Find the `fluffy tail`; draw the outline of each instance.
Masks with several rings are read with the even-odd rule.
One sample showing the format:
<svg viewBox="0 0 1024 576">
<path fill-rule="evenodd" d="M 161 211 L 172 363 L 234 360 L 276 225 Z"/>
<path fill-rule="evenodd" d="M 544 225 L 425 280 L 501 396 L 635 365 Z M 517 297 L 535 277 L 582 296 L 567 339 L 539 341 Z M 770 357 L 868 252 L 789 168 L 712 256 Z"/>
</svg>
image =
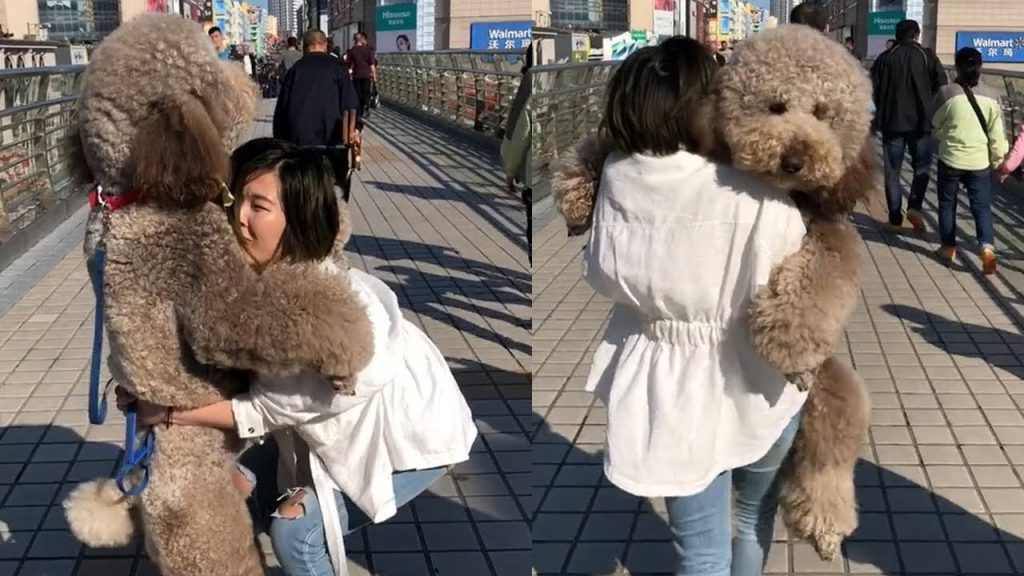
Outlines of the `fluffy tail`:
<svg viewBox="0 0 1024 576">
<path fill-rule="evenodd" d="M 119 490 L 114 480 L 110 478 L 103 478 L 83 483 L 74 489 L 63 502 L 66 517 L 72 532 L 79 541 L 93 548 L 115 548 L 127 545 L 131 540 L 134 533 L 134 527 L 130 512 L 134 499 L 126 496 Z"/>
<path fill-rule="evenodd" d="M 565 220 L 570 236 L 580 235 L 587 231 L 590 227 L 604 160 L 607 154 L 603 151 L 597 136 L 591 136 L 579 143 L 572 151 L 565 155 L 555 175 L 552 187 L 552 194 L 555 205 Z"/>
</svg>

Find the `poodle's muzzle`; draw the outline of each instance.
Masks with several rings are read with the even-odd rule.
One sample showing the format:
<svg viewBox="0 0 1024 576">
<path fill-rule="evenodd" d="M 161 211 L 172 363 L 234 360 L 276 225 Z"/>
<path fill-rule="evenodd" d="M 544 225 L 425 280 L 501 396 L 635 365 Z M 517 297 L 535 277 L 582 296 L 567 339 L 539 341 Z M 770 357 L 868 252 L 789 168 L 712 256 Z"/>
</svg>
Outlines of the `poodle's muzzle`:
<svg viewBox="0 0 1024 576">
<path fill-rule="evenodd" d="M 792 112 L 767 118 L 762 115 L 748 114 L 749 121 L 733 123 L 725 132 L 729 147 L 734 153 L 733 161 L 738 168 L 767 176 L 776 184 L 787 189 L 808 191 L 833 186 L 844 173 L 844 149 L 831 125 L 808 114 Z"/>
</svg>

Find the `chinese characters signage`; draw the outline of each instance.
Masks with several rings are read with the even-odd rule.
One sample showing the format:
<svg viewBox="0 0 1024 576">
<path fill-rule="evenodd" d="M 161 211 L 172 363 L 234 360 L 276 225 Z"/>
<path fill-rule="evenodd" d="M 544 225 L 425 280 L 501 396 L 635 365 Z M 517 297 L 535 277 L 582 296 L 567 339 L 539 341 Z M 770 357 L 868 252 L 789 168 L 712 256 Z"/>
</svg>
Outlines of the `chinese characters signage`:
<svg viewBox="0 0 1024 576">
<path fill-rule="evenodd" d="M 376 18 L 376 52 L 385 53 L 400 51 L 411 51 L 416 49 L 417 7 L 415 3 L 407 3 L 377 7 Z"/>
<path fill-rule="evenodd" d="M 958 31 L 956 35 L 956 49 L 959 50 L 966 47 L 970 47 L 980 50 L 984 63 L 1024 63 L 1024 31 L 1016 32 L 992 32 Z"/>
<path fill-rule="evenodd" d="M 529 46 L 532 36 L 532 21 L 515 21 L 513 22 L 480 22 L 472 23 L 470 29 L 470 48 L 474 50 L 518 50 Z"/>
</svg>

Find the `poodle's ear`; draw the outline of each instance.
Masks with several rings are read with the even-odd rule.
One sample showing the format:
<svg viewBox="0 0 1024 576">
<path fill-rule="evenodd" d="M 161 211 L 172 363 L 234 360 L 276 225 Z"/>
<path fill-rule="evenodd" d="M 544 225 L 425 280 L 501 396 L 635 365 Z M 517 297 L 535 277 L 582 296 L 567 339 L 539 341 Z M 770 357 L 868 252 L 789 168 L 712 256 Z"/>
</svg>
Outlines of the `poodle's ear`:
<svg viewBox="0 0 1024 576">
<path fill-rule="evenodd" d="M 132 189 L 139 191 L 146 200 L 165 206 L 187 208 L 195 207 L 218 197 L 230 171 L 229 158 L 222 142 L 221 131 L 202 102 L 195 97 L 186 96 L 162 102 L 153 109 L 150 115 L 138 128 L 126 170 L 126 179 Z"/>
<path fill-rule="evenodd" d="M 832 188 L 825 191 L 818 201 L 824 210 L 833 214 L 849 214 L 855 209 L 858 202 L 867 201 L 876 191 L 878 187 L 879 171 L 879 162 L 870 134 L 865 140 L 855 161 L 847 169 L 841 178 Z"/>
</svg>

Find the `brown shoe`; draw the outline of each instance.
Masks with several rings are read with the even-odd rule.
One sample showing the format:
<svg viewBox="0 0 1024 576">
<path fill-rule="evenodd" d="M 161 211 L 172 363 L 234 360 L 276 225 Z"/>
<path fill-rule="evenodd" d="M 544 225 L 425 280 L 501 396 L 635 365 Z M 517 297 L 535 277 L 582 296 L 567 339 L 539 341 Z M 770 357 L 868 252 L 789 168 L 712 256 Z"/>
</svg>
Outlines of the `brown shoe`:
<svg viewBox="0 0 1024 576">
<path fill-rule="evenodd" d="M 937 252 L 938 257 L 942 263 L 948 266 L 953 266 L 957 255 L 957 247 L 953 246 L 942 246 Z"/>
<path fill-rule="evenodd" d="M 913 228 L 916 233 L 921 234 L 927 231 L 927 229 L 922 213 L 916 210 L 907 210 L 906 214 L 906 218 Z"/>
<path fill-rule="evenodd" d="M 983 271 L 985 275 L 991 275 L 995 273 L 997 266 L 997 258 L 994 249 L 990 247 L 984 247 L 981 251 L 980 255 L 983 267 Z"/>
</svg>

